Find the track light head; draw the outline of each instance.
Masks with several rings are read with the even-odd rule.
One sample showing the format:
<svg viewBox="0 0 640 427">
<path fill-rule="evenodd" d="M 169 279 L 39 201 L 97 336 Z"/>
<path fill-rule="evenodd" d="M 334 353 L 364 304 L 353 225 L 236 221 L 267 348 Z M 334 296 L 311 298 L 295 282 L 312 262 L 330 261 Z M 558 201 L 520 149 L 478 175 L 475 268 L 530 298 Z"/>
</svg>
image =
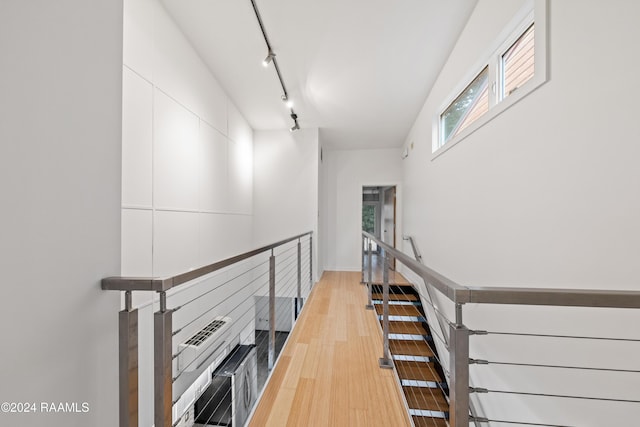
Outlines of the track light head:
<svg viewBox="0 0 640 427">
<path fill-rule="evenodd" d="M 267 57 L 263 60 L 262 64 L 264 67 L 268 67 L 268 65 L 272 62 L 275 57 L 275 54 L 271 51 L 269 51 Z"/>
<path fill-rule="evenodd" d="M 293 125 L 290 129 L 291 132 L 293 132 L 296 130 L 300 129 L 297 119 L 298 117 L 296 113 L 292 112 L 290 116 L 291 118 L 294 122 L 294 127 Z"/>
</svg>

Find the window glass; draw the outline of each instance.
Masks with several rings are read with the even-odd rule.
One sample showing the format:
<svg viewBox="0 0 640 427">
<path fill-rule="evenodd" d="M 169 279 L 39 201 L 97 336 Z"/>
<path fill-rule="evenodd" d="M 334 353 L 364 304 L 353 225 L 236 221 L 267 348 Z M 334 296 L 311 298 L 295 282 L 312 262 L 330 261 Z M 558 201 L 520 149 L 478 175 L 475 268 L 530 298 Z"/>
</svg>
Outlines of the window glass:
<svg viewBox="0 0 640 427">
<path fill-rule="evenodd" d="M 523 6 L 513 17 L 500 34 L 460 83 L 440 107 L 433 119 L 431 147 L 434 159 L 500 114 L 514 105 L 547 81 L 546 63 L 547 59 L 546 1 L 524 1 Z"/>
<path fill-rule="evenodd" d="M 449 106 L 441 115 L 441 143 L 445 142 L 456 135 L 489 110 L 488 93 L 488 67 L 485 67 L 480 73 Z"/>
<path fill-rule="evenodd" d="M 362 210 L 362 230 L 375 235 L 375 227 L 376 217 L 375 213 L 376 213 L 375 205 L 363 205 Z"/>
<path fill-rule="evenodd" d="M 503 99 L 515 91 L 534 76 L 534 49 L 535 45 L 534 32 L 534 25 L 532 24 L 520 37 L 502 56 L 502 81 L 503 85 L 502 94 Z"/>
</svg>

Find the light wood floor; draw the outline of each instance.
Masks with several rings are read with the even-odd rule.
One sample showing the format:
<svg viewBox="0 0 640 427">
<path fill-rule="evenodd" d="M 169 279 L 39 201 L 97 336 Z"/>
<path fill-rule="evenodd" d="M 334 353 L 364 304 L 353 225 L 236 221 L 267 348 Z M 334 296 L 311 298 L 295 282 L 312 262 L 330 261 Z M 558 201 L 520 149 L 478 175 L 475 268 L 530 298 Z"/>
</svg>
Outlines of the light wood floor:
<svg viewBox="0 0 640 427">
<path fill-rule="evenodd" d="M 262 398 L 250 423 L 251 427 L 264 426 L 409 426 L 410 422 L 403 402 L 402 393 L 396 381 L 393 370 L 379 368 L 378 360 L 382 352 L 382 337 L 374 312 L 366 309 L 366 287 L 360 284 L 360 272 L 325 272 L 321 280 L 314 288 L 300 318 L 285 347 Z"/>
</svg>

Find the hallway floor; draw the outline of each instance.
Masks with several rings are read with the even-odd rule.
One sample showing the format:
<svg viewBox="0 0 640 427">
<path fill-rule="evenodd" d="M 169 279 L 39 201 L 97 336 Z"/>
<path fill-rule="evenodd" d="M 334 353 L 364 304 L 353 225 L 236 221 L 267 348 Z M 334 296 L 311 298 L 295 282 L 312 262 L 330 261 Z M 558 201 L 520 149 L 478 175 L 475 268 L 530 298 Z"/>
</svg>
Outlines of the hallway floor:
<svg viewBox="0 0 640 427">
<path fill-rule="evenodd" d="M 379 324 L 373 312 L 365 309 L 367 288 L 360 284 L 360 272 L 325 272 L 320 281 L 314 288 L 299 320 L 286 345 L 249 426 L 409 426 L 410 422 L 403 402 L 403 398 L 393 370 L 380 368 L 377 361 L 382 354 L 382 339 Z"/>
</svg>

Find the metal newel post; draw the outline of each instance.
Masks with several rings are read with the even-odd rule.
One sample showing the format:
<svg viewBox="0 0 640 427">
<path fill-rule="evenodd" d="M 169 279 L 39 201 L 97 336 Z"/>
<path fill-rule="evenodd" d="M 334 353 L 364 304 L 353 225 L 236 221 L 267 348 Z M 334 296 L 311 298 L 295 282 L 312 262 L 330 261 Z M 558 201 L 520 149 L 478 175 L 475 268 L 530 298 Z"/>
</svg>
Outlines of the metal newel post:
<svg viewBox="0 0 640 427">
<path fill-rule="evenodd" d="M 313 285 L 313 245 L 312 243 L 313 239 L 312 234 L 310 234 L 309 241 L 309 278 L 310 282 L 309 287 L 310 291 Z"/>
<path fill-rule="evenodd" d="M 469 330 L 462 324 L 462 305 L 456 302 L 456 320 L 455 324 L 450 324 L 450 423 L 451 427 L 468 427 L 469 423 Z"/>
<path fill-rule="evenodd" d="M 272 370 L 275 362 L 275 321 L 276 317 L 275 308 L 275 283 L 276 274 L 275 270 L 276 266 L 275 261 L 275 257 L 272 250 L 269 260 L 269 328 L 268 351 L 268 367 L 269 371 Z"/>
<path fill-rule="evenodd" d="M 393 368 L 393 364 L 390 358 L 389 341 L 389 269 L 390 261 L 385 250 L 384 256 L 383 279 L 383 357 L 379 359 L 379 366 L 382 368 Z"/>
<path fill-rule="evenodd" d="M 297 248 L 297 292 L 296 307 L 295 318 L 297 319 L 299 315 L 302 308 L 302 302 L 301 285 L 302 281 L 301 258 L 301 244 L 300 239 L 298 239 Z"/>
<path fill-rule="evenodd" d="M 119 312 L 119 417 L 120 427 L 138 427 L 138 310 L 132 308 L 132 291 L 125 291 L 125 309 Z"/>
<path fill-rule="evenodd" d="M 166 303 L 166 291 L 160 291 L 160 310 L 154 313 L 154 412 L 155 427 L 172 427 L 172 385 L 173 381 L 172 374 L 172 310 L 167 310 Z"/>
<path fill-rule="evenodd" d="M 372 246 L 371 239 L 368 239 L 368 279 L 367 283 L 368 289 L 368 304 L 366 305 L 366 309 L 373 310 L 374 307 L 372 301 L 372 285 L 373 287 L 372 280 Z"/>
</svg>

